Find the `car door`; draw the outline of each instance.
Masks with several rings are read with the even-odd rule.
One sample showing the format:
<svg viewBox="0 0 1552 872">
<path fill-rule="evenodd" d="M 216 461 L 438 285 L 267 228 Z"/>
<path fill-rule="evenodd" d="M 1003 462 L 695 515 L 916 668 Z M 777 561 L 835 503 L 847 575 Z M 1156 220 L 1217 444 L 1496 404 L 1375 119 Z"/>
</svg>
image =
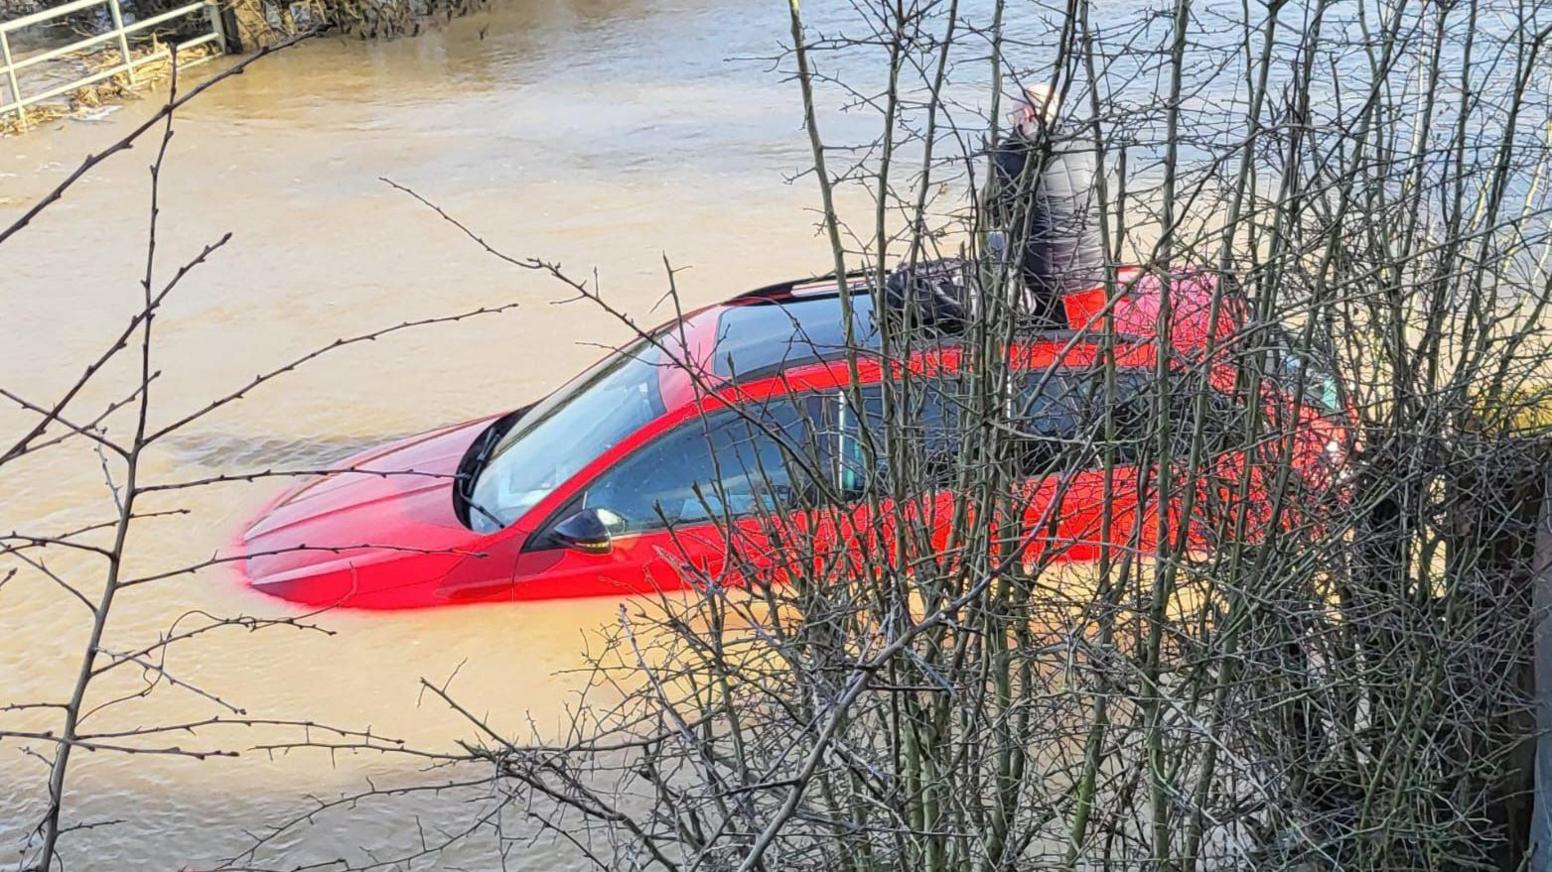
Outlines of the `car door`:
<svg viewBox="0 0 1552 872">
<path fill-rule="evenodd" d="M 807 467 L 796 462 L 807 425 L 802 400 L 782 397 L 759 403 L 696 413 L 620 459 L 579 487 L 537 527 L 517 560 L 515 590 L 517 599 L 660 592 L 695 586 L 742 584 L 750 568 L 768 565 L 775 559 L 775 531 L 802 513 L 800 507 Z M 589 551 L 565 546 L 553 536 L 557 525 L 584 509 L 604 512 L 613 525 L 607 550 Z"/>
<path fill-rule="evenodd" d="M 1135 367 L 1120 368 L 1108 382 L 1102 372 L 1086 365 L 1065 366 L 1053 357 L 1040 368 L 1014 372 L 997 417 L 1010 436 L 1005 445 L 1009 477 L 994 503 L 1000 516 L 1019 521 L 999 534 L 1006 538 L 1001 547 L 1022 546 L 1022 560 L 1027 570 L 1046 563 L 1096 560 L 1105 549 L 1151 549 L 1157 529 L 1157 513 L 1139 513 L 1139 490 L 1153 486 L 1140 465 L 1151 451 L 1149 372 Z M 837 538 L 875 562 L 904 544 L 901 565 L 922 566 L 920 561 L 956 555 L 965 543 L 952 541 L 956 527 L 975 524 L 967 515 L 977 502 L 954 486 L 965 438 L 976 427 L 969 385 L 952 372 L 941 371 L 908 384 L 897 383 L 893 402 L 903 404 L 894 452 L 910 452 L 911 469 L 904 484 L 893 482 L 895 458 L 888 456 L 882 387 L 877 384 L 837 396 L 839 485 L 851 501 L 836 531 Z M 904 492 L 905 502 L 896 505 L 895 493 Z"/>
<path fill-rule="evenodd" d="M 1053 364 L 1042 369 L 1016 371 L 991 418 L 1006 434 L 999 463 L 1008 463 L 1004 489 L 992 498 L 999 519 L 1017 519 L 994 551 L 1021 546 L 1023 564 L 1097 559 L 1103 547 L 1134 545 L 1147 539 L 1137 520 L 1138 446 L 1126 440 L 1142 429 L 1136 380 L 1122 374 L 1108 394 L 1092 372 Z M 976 524 L 968 515 L 988 496 L 957 491 L 955 483 L 968 434 L 980 429 L 970 384 L 950 371 L 896 386 L 895 402 L 903 405 L 895 452 L 909 451 L 911 468 L 903 487 L 892 482 L 891 458 L 884 456 L 885 425 L 880 385 L 860 390 L 861 409 L 852 414 L 843 395 L 840 458 L 843 484 L 857 499 L 879 489 L 851 510 L 849 533 L 867 553 L 878 554 L 886 543 L 906 544 L 901 560 L 907 564 L 958 554 L 965 543 L 951 540 Z M 1104 463 L 1103 434 L 1114 435 L 1109 467 Z M 1111 430 L 1104 430 L 1104 407 L 1113 409 Z M 891 496 L 899 490 L 907 499 L 897 506 Z"/>
<path fill-rule="evenodd" d="M 1183 531 L 1188 549 L 1210 549 L 1221 534 L 1224 523 L 1233 517 L 1234 490 L 1244 458 L 1236 447 L 1239 410 L 1231 396 L 1194 372 L 1174 372 L 1167 386 L 1171 437 L 1167 446 L 1159 445 L 1160 382 L 1151 367 L 1119 366 L 1108 377 L 1100 368 L 1072 369 L 1064 374 L 1070 385 L 1064 411 L 1052 420 L 1074 419 L 1062 427 L 1074 445 L 1089 445 L 1086 462 L 1074 457 L 1066 473 L 1068 484 L 1062 495 L 1054 545 L 1060 545 L 1071 559 L 1095 559 L 1101 547 L 1150 555 L 1157 548 L 1162 528 L 1174 543 Z M 1200 412 L 1202 440 L 1194 469 L 1188 464 Z M 1167 493 L 1161 494 L 1160 469 L 1168 463 L 1171 473 Z M 1051 490 L 1054 473 L 1046 476 L 1043 487 Z M 1183 517 L 1189 504 L 1190 518 Z"/>
<path fill-rule="evenodd" d="M 1021 435 L 1015 454 L 1022 480 L 1018 490 L 1023 503 L 1024 529 L 1029 541 L 1023 556 L 1026 568 L 1057 562 L 1097 560 L 1109 549 L 1112 559 L 1125 550 L 1151 549 L 1157 530 L 1157 515 L 1140 509 L 1139 493 L 1153 486 L 1146 464 L 1150 451 L 1149 373 L 1139 368 L 1117 368 L 1108 376 L 1101 367 L 1060 367 L 1022 372 L 1016 378 L 1010 418 Z"/>
<path fill-rule="evenodd" d="M 898 424 L 889 425 L 883 384 L 875 383 L 837 392 L 831 397 L 838 491 L 844 501 L 826 518 L 828 538 L 851 558 L 853 572 L 876 571 L 888 565 L 914 572 L 930 561 L 940 561 L 954 546 L 949 540 L 956 500 L 951 486 L 958 462 L 961 391 L 953 373 L 940 371 L 891 383 L 889 403 L 898 406 Z"/>
</svg>

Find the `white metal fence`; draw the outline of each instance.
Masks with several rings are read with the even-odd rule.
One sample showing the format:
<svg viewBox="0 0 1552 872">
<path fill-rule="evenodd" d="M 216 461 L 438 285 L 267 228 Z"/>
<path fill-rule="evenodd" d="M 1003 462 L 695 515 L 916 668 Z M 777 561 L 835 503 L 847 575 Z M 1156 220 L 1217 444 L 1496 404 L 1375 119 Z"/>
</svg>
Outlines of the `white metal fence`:
<svg viewBox="0 0 1552 872">
<path fill-rule="evenodd" d="M 27 107 L 67 94 L 79 88 L 123 73 L 134 84 L 136 68 L 167 58 L 174 46 L 162 46 L 162 50 L 135 57 L 130 48 L 131 36 L 186 16 L 204 15 L 211 31 L 176 44 L 179 51 L 213 43 L 217 51 L 179 64 L 184 67 L 206 60 L 224 50 L 226 40 L 217 0 L 199 0 L 125 25 L 120 0 L 74 0 L 62 5 L 0 23 L 0 78 L 8 87 L 7 100 L 0 103 L 0 117 L 13 111 L 25 128 Z M 106 4 L 113 26 L 109 31 L 18 59 L 13 57 L 10 34 L 23 28 L 40 24 L 83 10 Z M 18 74 L 22 71 L 110 41 L 116 42 L 120 59 L 119 63 L 68 82 L 54 85 L 31 95 L 23 93 Z"/>
</svg>

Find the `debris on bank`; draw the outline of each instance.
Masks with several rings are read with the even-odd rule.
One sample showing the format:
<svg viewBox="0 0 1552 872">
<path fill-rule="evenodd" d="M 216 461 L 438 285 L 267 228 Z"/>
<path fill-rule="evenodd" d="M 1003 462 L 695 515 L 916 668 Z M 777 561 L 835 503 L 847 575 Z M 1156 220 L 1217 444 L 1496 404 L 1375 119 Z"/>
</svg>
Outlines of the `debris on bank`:
<svg viewBox="0 0 1552 872">
<path fill-rule="evenodd" d="M 124 101 L 138 97 L 136 89 L 164 82 L 171 76 L 171 46 L 156 39 L 148 43 L 130 48 L 130 57 L 136 63 L 133 82 L 126 71 L 80 87 L 51 100 L 25 107 L 25 125 L 14 110 L 0 114 L 0 136 L 16 135 L 29 128 L 63 118 L 90 121 L 100 120 L 115 111 Z M 124 64 L 124 56 L 117 45 L 71 53 L 40 66 L 36 75 L 60 82 L 85 78 L 107 69 Z M 215 53 L 216 49 L 208 44 L 179 50 L 178 59 L 180 67 Z"/>
<path fill-rule="evenodd" d="M 171 49 L 182 35 L 200 44 L 178 50 L 178 64 L 184 68 L 223 49 L 235 52 L 267 46 L 303 32 L 330 32 L 370 39 L 385 39 L 416 35 L 433 26 L 485 8 L 489 0 L 219 0 L 212 8 L 191 14 L 209 22 L 210 31 L 198 26 L 189 32 L 189 21 L 136 35 L 126 49 L 124 39 L 64 54 L 16 71 L 22 81 L 8 84 L 0 74 L 0 106 L 21 99 L 10 84 L 19 84 L 23 93 L 40 94 L 101 74 L 105 77 L 21 110 L 0 111 L 0 136 L 16 134 L 36 125 L 62 118 L 97 120 L 112 112 L 109 108 L 132 96 L 138 87 L 165 81 L 170 74 Z M 74 46 L 56 35 L 64 31 L 89 41 L 105 39 L 128 22 L 155 14 L 158 22 L 185 14 L 158 9 L 158 0 L 107 0 L 114 15 L 98 9 L 29 22 L 21 30 L 52 32 L 31 48 L 33 57 Z M 59 0 L 0 0 L 0 22 L 15 20 L 40 8 L 59 4 Z M 15 36 L 10 46 L 18 63 L 27 64 L 27 52 L 19 52 Z M 128 69 L 106 77 L 107 71 L 127 65 Z"/>
</svg>

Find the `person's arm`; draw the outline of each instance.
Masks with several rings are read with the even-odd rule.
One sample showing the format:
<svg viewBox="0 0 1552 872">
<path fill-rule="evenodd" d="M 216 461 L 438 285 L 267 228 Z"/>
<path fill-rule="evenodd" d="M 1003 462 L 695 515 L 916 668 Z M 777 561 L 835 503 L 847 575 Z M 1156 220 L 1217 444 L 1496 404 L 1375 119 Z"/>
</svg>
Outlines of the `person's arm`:
<svg viewBox="0 0 1552 872">
<path fill-rule="evenodd" d="M 989 170 L 979 198 L 983 229 L 1012 232 L 1017 202 L 1021 191 L 1027 196 L 1032 186 L 1024 176 L 1030 162 L 1031 144 L 1015 132 L 1005 139 L 992 150 Z"/>
</svg>

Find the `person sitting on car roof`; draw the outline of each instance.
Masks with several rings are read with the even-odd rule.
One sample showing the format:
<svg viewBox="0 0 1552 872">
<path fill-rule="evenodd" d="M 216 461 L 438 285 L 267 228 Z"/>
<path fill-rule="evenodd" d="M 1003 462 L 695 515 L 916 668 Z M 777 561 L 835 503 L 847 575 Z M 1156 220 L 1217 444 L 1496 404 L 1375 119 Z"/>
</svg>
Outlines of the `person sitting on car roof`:
<svg viewBox="0 0 1552 872">
<path fill-rule="evenodd" d="M 1104 248 L 1095 211 L 1095 163 L 1092 148 L 1063 132 L 1057 106 L 1058 100 L 1046 84 L 1028 87 L 1011 112 L 1011 131 L 992 151 L 992 167 L 980 201 L 984 228 L 1002 233 L 1007 266 L 1016 266 L 1014 303 L 1020 317 L 1034 327 L 1067 328 L 1062 299 L 1068 294 L 1103 282 Z"/>
</svg>

